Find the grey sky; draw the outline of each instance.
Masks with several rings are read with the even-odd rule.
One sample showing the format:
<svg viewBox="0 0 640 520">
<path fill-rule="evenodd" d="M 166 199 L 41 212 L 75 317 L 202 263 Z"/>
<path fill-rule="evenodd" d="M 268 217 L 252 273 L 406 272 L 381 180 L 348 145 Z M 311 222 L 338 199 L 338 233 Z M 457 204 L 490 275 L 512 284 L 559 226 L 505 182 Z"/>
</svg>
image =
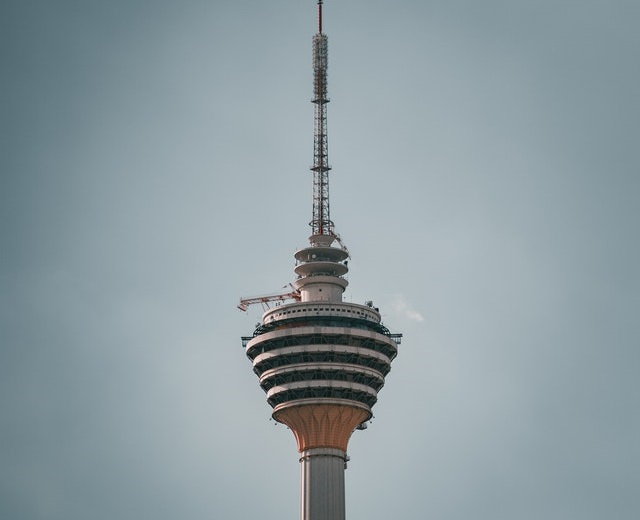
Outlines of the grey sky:
<svg viewBox="0 0 640 520">
<path fill-rule="evenodd" d="M 246 315 L 234 308 L 240 296 L 276 291 L 294 278 L 292 253 L 306 242 L 311 209 L 312 120 L 311 89 L 311 37 L 315 29 L 314 1 L 3 1 L 0 7 L 1 100 L 0 111 L 0 517 L 15 520 L 294 518 L 298 516 L 298 463 L 292 433 L 269 420 L 269 409 L 239 342 L 259 318 L 258 308 Z M 329 142 L 333 220 L 352 254 L 348 300 L 376 302 L 388 327 L 406 335 L 369 429 L 352 436 L 347 477 L 348 519 L 635 520 L 640 516 L 640 353 L 639 139 L 640 129 L 638 2 L 619 0 L 403 1 L 325 0 L 325 28 L 329 38 Z"/>
</svg>

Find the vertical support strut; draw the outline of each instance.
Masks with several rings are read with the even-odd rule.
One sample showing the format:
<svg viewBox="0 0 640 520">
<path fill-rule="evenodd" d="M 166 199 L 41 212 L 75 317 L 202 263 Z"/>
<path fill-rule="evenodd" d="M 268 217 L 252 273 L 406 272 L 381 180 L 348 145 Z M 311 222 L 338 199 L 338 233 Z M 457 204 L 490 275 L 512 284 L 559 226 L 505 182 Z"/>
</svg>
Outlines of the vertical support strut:
<svg viewBox="0 0 640 520">
<path fill-rule="evenodd" d="M 314 112 L 314 163 L 311 169 L 313 173 L 313 215 L 310 223 L 313 235 L 334 235 L 333 223 L 330 219 L 329 196 L 329 175 L 330 168 L 328 161 L 327 118 L 326 106 L 329 101 L 327 94 L 328 39 L 326 35 L 322 33 L 322 0 L 318 0 L 318 32 L 313 38 L 314 97 L 312 101 L 315 105 Z"/>
</svg>

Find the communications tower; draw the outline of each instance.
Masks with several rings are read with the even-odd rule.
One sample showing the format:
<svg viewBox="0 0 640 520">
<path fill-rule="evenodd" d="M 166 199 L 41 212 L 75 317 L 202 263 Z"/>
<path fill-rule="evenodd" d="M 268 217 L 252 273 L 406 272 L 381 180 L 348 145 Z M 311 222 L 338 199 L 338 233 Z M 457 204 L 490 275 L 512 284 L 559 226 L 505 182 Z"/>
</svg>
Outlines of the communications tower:
<svg viewBox="0 0 640 520">
<path fill-rule="evenodd" d="M 327 37 L 322 31 L 322 0 L 318 0 L 318 33 L 313 36 L 314 123 L 313 205 L 309 245 L 295 253 L 295 279 L 288 293 L 241 299 L 239 306 L 243 311 L 252 303 L 262 303 L 267 309 L 251 336 L 242 338 L 243 346 L 271 406 L 273 419 L 290 427 L 296 439 L 301 462 L 301 520 L 345 520 L 344 474 L 347 460 L 347 444 L 355 428 L 364 429 L 372 416 L 372 407 L 396 356 L 402 334 L 393 334 L 382 324 L 379 310 L 370 301 L 362 305 L 341 301 L 347 283 L 349 253 L 337 234 L 330 218 L 327 125 Z"/>
</svg>

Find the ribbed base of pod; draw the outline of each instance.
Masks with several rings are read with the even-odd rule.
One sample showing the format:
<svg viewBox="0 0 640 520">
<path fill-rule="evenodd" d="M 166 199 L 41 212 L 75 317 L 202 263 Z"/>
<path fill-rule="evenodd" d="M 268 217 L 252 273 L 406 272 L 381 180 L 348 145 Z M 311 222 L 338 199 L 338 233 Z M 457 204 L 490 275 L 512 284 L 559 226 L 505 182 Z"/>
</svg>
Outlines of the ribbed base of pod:
<svg viewBox="0 0 640 520">
<path fill-rule="evenodd" d="M 293 432 L 297 442 L 299 452 L 315 448 L 334 448 L 346 452 L 349 439 L 356 427 L 371 418 L 371 412 L 364 408 L 339 404 L 301 404 L 274 411 L 273 416 L 275 420 L 288 426 Z"/>
</svg>

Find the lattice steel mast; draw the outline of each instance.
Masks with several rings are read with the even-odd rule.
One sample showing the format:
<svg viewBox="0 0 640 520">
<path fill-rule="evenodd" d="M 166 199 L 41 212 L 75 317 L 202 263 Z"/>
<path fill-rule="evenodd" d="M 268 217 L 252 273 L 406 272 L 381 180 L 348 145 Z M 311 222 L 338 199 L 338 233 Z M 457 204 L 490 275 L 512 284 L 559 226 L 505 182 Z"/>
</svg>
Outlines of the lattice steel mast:
<svg viewBox="0 0 640 520">
<path fill-rule="evenodd" d="M 311 169 L 313 173 L 313 215 L 310 224 L 312 228 L 312 235 L 334 235 L 334 225 L 330 218 L 329 189 L 329 172 L 331 168 L 328 163 L 327 114 L 328 95 L 327 90 L 328 40 L 326 35 L 322 33 L 322 0 L 318 0 L 318 32 L 313 38 L 314 97 L 312 101 L 315 105 L 314 114 L 314 163 Z"/>
</svg>

